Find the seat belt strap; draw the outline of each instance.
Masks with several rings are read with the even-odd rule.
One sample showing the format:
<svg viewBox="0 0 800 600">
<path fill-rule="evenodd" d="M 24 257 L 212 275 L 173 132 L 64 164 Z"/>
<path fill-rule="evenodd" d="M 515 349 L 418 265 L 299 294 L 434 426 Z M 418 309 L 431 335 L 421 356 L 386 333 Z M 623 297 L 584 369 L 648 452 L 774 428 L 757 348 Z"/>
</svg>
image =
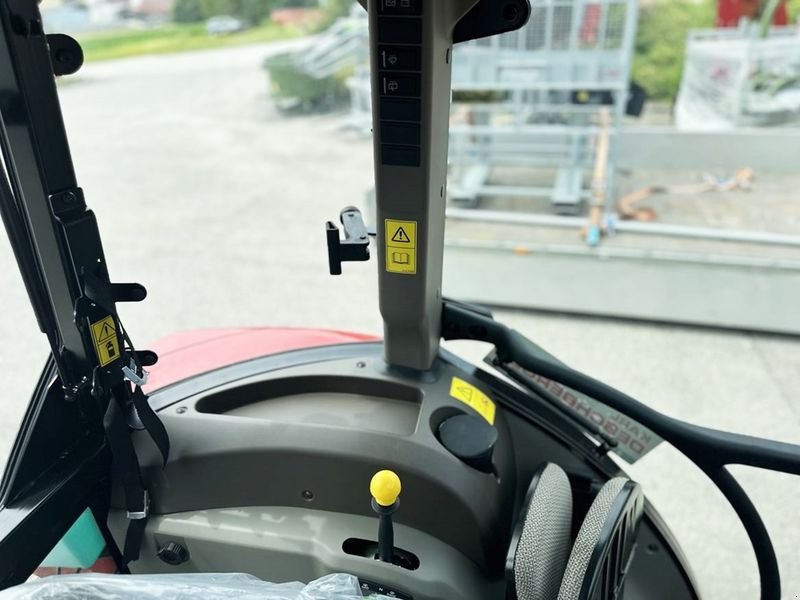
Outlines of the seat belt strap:
<svg viewBox="0 0 800 600">
<path fill-rule="evenodd" d="M 149 515 L 150 503 L 149 495 L 142 482 L 139 463 L 131 437 L 125 414 L 125 393 L 117 386 L 113 391 L 104 418 L 104 425 L 108 442 L 111 450 L 114 469 L 120 479 L 125 499 L 125 505 L 129 522 L 123 552 L 123 565 L 139 559 L 140 549 Z"/>
</svg>

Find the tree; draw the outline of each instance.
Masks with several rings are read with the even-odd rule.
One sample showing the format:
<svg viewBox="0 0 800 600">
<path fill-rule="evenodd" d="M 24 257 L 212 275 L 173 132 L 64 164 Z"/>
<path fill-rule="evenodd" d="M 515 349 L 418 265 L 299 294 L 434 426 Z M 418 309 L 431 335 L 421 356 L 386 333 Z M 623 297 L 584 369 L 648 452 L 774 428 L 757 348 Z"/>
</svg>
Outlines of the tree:
<svg viewBox="0 0 800 600">
<path fill-rule="evenodd" d="M 200 0 L 201 10 L 204 18 L 208 18 L 219 15 L 224 15 L 239 16 L 238 13 L 239 4 L 238 0 Z"/>
<path fill-rule="evenodd" d="M 269 16 L 272 3 L 265 0 L 240 0 L 240 12 L 239 16 L 244 20 L 254 25 L 258 25 Z"/>
<path fill-rule="evenodd" d="M 331 25 L 339 17 L 347 15 L 355 3 L 355 0 L 325 0 L 319 3 L 323 11 L 323 18 L 320 24 L 320 28 L 324 29 Z"/>
<path fill-rule="evenodd" d="M 684 60 L 687 33 L 690 29 L 712 27 L 714 22 L 715 3 L 711 0 L 662 0 L 642 8 L 636 40 L 633 64 L 633 79 L 647 90 L 648 96 L 652 99 L 674 101 L 679 88 Z"/>
<path fill-rule="evenodd" d="M 268 0 L 199 0 L 201 11 L 204 18 L 209 18 L 218 15 L 229 15 L 237 17 L 253 25 L 259 25 L 270 13 L 270 11 L 275 2 Z"/>
<path fill-rule="evenodd" d="M 173 9 L 173 20 L 178 23 L 189 23 L 202 21 L 204 18 L 203 12 L 199 0 L 176 0 Z"/>
</svg>

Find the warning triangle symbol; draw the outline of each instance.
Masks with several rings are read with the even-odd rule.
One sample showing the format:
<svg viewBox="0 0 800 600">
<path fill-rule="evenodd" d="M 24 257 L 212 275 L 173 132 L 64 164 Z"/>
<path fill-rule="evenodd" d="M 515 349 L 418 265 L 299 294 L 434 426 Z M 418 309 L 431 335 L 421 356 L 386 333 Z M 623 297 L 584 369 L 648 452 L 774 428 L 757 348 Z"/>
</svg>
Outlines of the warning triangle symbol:
<svg viewBox="0 0 800 600">
<path fill-rule="evenodd" d="M 110 327 L 108 323 L 104 323 L 102 328 L 98 337 L 98 342 L 101 342 L 114 336 L 115 332 L 113 328 Z"/>
<path fill-rule="evenodd" d="M 391 240 L 394 242 L 401 243 L 410 243 L 410 239 L 404 229 L 401 227 L 397 229 Z"/>
<path fill-rule="evenodd" d="M 470 401 L 472 400 L 472 396 L 473 390 L 467 387 L 460 387 L 459 390 L 460 392 L 463 396 L 466 401 Z"/>
</svg>

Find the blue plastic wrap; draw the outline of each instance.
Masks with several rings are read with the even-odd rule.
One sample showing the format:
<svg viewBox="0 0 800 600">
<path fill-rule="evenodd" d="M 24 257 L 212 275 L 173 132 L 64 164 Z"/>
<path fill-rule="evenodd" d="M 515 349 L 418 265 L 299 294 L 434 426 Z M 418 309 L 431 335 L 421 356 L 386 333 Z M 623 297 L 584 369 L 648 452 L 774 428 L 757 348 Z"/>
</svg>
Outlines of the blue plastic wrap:
<svg viewBox="0 0 800 600">
<path fill-rule="evenodd" d="M 122 575 L 88 574 L 52 576 L 0 591 L 0 600 L 197 600 L 201 598 L 249 600 L 362 600 L 359 582 L 355 576 L 343 574 L 328 575 L 306 585 L 298 582 L 277 584 L 269 583 L 247 574 L 202 574 L 149 575 Z"/>
</svg>

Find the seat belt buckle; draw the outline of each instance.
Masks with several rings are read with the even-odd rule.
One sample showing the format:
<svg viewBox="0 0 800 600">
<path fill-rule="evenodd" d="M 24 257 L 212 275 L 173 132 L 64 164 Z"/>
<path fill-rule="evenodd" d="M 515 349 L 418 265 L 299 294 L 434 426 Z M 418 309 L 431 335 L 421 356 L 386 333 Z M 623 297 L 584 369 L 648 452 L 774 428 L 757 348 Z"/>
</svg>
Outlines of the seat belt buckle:
<svg viewBox="0 0 800 600">
<path fill-rule="evenodd" d="M 147 519 L 149 515 L 150 503 L 150 499 L 148 491 L 144 489 L 143 496 L 143 507 L 144 507 L 142 511 L 127 511 L 126 513 L 127 519 L 132 520 L 138 520 Z"/>
<path fill-rule="evenodd" d="M 125 377 L 135 385 L 142 387 L 147 383 L 148 377 L 148 372 L 142 368 L 141 377 L 137 372 L 137 367 L 134 361 L 131 358 L 130 366 L 123 366 L 121 369 Z"/>
</svg>

